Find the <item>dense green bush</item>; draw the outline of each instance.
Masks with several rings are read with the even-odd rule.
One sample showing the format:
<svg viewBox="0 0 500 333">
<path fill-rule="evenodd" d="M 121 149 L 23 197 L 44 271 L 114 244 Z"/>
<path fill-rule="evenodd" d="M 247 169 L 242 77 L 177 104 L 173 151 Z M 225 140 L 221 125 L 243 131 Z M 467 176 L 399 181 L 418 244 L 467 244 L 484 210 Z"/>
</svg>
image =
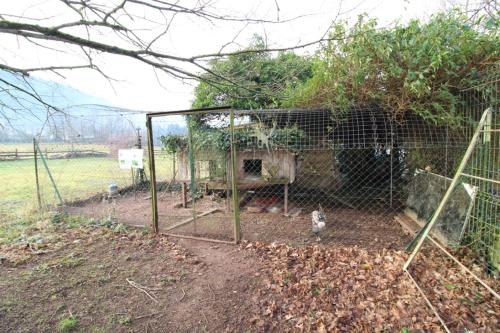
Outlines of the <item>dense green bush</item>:
<svg viewBox="0 0 500 333">
<path fill-rule="evenodd" d="M 288 91 L 294 88 L 312 76 L 312 64 L 309 58 L 299 56 L 292 52 L 280 52 L 275 56 L 269 52 L 265 52 L 266 45 L 261 37 L 255 36 L 248 48 L 242 50 L 251 52 L 232 55 L 226 58 L 213 60 L 209 65 L 210 72 L 202 75 L 203 81 L 196 87 L 193 108 L 198 108 L 224 106 L 230 106 L 236 109 L 247 109 L 274 108 L 280 107 L 282 102 L 288 95 Z"/>
<path fill-rule="evenodd" d="M 472 22 L 466 17 L 453 12 L 435 15 L 427 22 L 413 20 L 404 26 L 400 24 L 387 28 L 379 28 L 376 20 L 361 16 L 352 29 L 348 29 L 346 24 L 340 22 L 331 31 L 332 39 L 324 49 L 320 51 L 314 63 L 314 72 L 313 77 L 293 92 L 286 106 L 317 107 L 327 107 L 340 112 L 349 110 L 355 107 L 364 107 L 376 105 L 399 116 L 409 112 L 416 114 L 435 124 L 456 124 L 459 117 L 458 108 L 463 102 L 458 91 L 475 86 L 481 78 L 478 73 L 491 62 L 498 62 L 500 52 L 498 29 L 498 21 Z"/>
</svg>

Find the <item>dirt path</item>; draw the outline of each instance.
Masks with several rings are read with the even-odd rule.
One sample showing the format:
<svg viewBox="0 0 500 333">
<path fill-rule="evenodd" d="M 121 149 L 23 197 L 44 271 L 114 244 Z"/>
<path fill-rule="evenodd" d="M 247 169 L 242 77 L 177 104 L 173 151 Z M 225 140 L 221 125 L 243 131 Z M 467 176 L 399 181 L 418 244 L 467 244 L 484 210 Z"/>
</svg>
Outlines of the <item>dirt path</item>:
<svg viewBox="0 0 500 333">
<path fill-rule="evenodd" d="M 213 332 L 253 331 L 249 324 L 249 317 L 254 309 L 255 303 L 252 299 L 256 291 L 261 285 L 260 278 L 260 264 L 254 255 L 248 251 L 243 251 L 236 245 L 216 244 L 185 239 L 179 240 L 179 244 L 200 259 L 204 264 L 204 269 L 192 282 L 189 286 L 189 299 L 179 305 L 176 311 L 177 315 L 175 319 L 180 322 L 185 321 L 187 316 L 198 316 L 202 315 L 202 319 L 206 321 L 206 330 Z M 196 326 L 188 328 L 188 331 L 198 331 Z"/>
<path fill-rule="evenodd" d="M 186 241 L 163 237 L 156 238 L 138 233 L 118 233 L 101 228 L 86 230 L 64 230 L 57 246 L 46 248 L 47 253 L 33 256 L 24 263 L 13 264 L 10 260 L 3 260 L 0 264 L 0 332 L 57 332 L 62 321 L 74 318 L 74 326 L 65 331 L 88 332 L 200 332 L 253 331 L 248 325 L 253 304 L 252 297 L 260 281 L 255 274 L 259 269 L 259 263 L 254 255 L 235 246 Z M 31 253 L 31 249 L 21 246 L 0 248 L 0 253 Z"/>
</svg>

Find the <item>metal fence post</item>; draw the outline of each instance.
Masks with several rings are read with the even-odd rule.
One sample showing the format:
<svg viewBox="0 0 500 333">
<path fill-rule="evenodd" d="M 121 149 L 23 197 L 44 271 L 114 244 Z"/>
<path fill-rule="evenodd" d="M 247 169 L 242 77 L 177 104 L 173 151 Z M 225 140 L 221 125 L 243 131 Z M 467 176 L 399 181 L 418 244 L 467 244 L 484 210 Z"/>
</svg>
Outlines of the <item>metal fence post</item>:
<svg viewBox="0 0 500 333">
<path fill-rule="evenodd" d="M 233 203 L 234 221 L 234 239 L 237 244 L 241 239 L 240 211 L 239 206 L 238 184 L 237 165 L 237 156 L 234 135 L 234 112 L 232 109 L 230 112 L 230 128 L 231 150 L 231 174 Z"/>
<path fill-rule="evenodd" d="M 41 197 L 40 192 L 39 175 L 38 170 L 37 153 L 36 144 L 37 146 L 36 139 L 37 138 L 33 138 L 33 146 L 34 162 L 35 178 L 36 188 L 37 200 L 38 204 L 38 208 L 41 209 Z"/>
<path fill-rule="evenodd" d="M 151 118 L 148 114 L 146 123 L 148 140 L 148 154 L 149 158 L 150 178 L 151 183 L 150 185 L 152 205 L 152 226 L 153 232 L 157 234 L 159 232 L 158 221 L 158 204 L 157 197 L 156 176 L 155 159 L 154 152 L 153 131 Z"/>
<path fill-rule="evenodd" d="M 197 231 L 197 224 L 196 201 L 196 194 L 197 190 L 196 181 L 196 171 L 195 162 L 193 136 L 192 119 L 190 115 L 187 115 L 188 143 L 188 150 L 189 168 L 190 180 L 189 191 L 191 196 L 192 206 L 193 230 L 195 234 Z"/>
<path fill-rule="evenodd" d="M 60 193 L 58 189 L 55 181 L 49 168 L 46 160 L 43 156 L 43 154 L 38 144 L 38 143 L 35 142 L 35 148 L 37 149 L 47 173 L 52 184 L 54 190 L 61 206 L 65 205 L 64 204 L 64 202 Z"/>
</svg>

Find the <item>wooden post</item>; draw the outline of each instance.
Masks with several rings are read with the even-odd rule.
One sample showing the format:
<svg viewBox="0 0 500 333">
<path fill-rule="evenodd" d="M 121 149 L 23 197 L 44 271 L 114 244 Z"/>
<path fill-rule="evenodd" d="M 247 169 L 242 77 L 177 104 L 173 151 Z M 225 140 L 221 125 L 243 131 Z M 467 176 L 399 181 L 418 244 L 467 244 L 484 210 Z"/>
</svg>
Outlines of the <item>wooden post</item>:
<svg viewBox="0 0 500 333">
<path fill-rule="evenodd" d="M 158 203 L 157 196 L 156 177 L 155 158 L 154 153 L 153 130 L 152 126 L 151 117 L 147 115 L 147 122 L 146 122 L 148 141 L 148 150 L 150 173 L 150 180 L 151 184 L 150 185 L 152 205 L 152 226 L 153 232 L 157 234 L 159 232 L 158 221 Z"/>
<path fill-rule="evenodd" d="M 187 208 L 187 186 L 185 182 L 184 181 L 181 183 L 182 187 L 182 206 L 183 208 Z"/>
<path fill-rule="evenodd" d="M 15 152 L 15 160 L 19 159 L 18 158 L 18 150 L 16 147 Z"/>
<path fill-rule="evenodd" d="M 284 186 L 284 214 L 287 214 L 288 212 L 288 184 L 287 182 Z"/>
<path fill-rule="evenodd" d="M 33 146 L 34 162 L 35 174 L 36 192 L 37 196 L 38 208 L 41 209 L 41 199 L 40 190 L 39 179 L 38 166 L 37 157 L 36 140 L 37 139 L 33 138 Z"/>
<path fill-rule="evenodd" d="M 232 109 L 230 112 L 230 127 L 231 149 L 231 155 L 232 189 L 233 204 L 234 218 L 234 239 L 235 243 L 240 242 L 241 238 L 240 212 L 239 206 L 238 189 L 237 158 L 236 148 L 234 136 L 234 112 Z"/>
</svg>

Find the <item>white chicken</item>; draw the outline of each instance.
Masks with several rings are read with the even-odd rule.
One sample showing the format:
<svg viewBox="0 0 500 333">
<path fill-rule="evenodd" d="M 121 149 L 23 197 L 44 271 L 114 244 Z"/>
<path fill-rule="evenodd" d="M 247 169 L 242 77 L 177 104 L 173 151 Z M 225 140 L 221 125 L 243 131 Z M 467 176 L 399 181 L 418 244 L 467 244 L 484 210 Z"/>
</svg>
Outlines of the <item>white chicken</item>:
<svg viewBox="0 0 500 333">
<path fill-rule="evenodd" d="M 316 210 L 312 212 L 312 232 L 316 235 L 317 239 L 317 242 L 321 240 L 319 236 L 320 232 L 326 225 L 326 215 L 323 210 L 320 204 L 319 206 L 319 210 Z"/>
</svg>

